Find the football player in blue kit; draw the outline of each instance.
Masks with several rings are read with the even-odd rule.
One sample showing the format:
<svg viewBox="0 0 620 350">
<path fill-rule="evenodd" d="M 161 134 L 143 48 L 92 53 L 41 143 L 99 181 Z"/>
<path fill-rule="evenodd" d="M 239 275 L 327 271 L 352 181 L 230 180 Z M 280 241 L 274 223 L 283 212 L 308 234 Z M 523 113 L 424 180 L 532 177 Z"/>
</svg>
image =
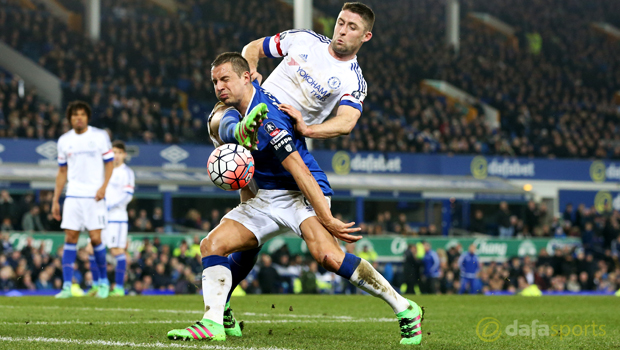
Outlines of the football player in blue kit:
<svg viewBox="0 0 620 350">
<path fill-rule="evenodd" d="M 244 144 L 248 139 L 257 141 L 251 143 L 250 148 L 257 147 L 252 153 L 256 163 L 254 178 L 258 189 L 254 197 L 245 201 L 224 216 L 220 224 L 201 241 L 203 272 L 202 283 L 205 312 L 202 320 L 189 327 L 168 332 L 168 338 L 175 340 L 226 340 L 226 334 L 223 324 L 223 318 L 226 300 L 232 284 L 231 266 L 227 256 L 235 252 L 255 249 L 271 238 L 284 232 L 293 231 L 305 241 L 311 254 L 324 268 L 341 276 L 370 294 L 387 302 L 395 312 L 401 328 L 401 344 L 420 344 L 422 310 L 417 304 L 403 297 L 394 290 L 386 279 L 366 261 L 354 255 L 342 251 L 334 237 L 347 242 L 358 241 L 361 237 L 352 235 L 359 228 L 353 228 L 354 223 L 344 223 L 332 216 L 328 197 L 333 194 L 326 176 L 307 149 L 304 138 L 295 134 L 292 118 L 278 109 L 279 101 L 259 86 L 257 82 L 251 83 L 250 68 L 246 60 L 239 53 L 222 53 L 212 64 L 212 77 L 217 97 L 223 105 L 215 106 L 223 114 L 218 125 L 217 138 L 224 143 L 235 143 Z M 268 109 L 268 120 L 261 120 Z"/>
</svg>

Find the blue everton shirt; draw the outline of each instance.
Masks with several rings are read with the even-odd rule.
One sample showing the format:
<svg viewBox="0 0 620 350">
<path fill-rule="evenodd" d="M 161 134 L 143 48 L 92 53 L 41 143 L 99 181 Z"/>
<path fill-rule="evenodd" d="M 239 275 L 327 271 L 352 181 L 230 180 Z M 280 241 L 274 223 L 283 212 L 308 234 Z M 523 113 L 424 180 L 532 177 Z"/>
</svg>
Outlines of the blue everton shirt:
<svg viewBox="0 0 620 350">
<path fill-rule="evenodd" d="M 308 150 L 304 137 L 295 133 L 291 117 L 278 109 L 279 101 L 254 81 L 252 84 L 255 90 L 252 100 L 246 113 L 250 112 L 254 107 L 261 103 L 265 103 L 269 109 L 268 116 L 264 121 L 258 132 L 258 150 L 252 152 L 255 162 L 255 172 L 254 177 L 260 189 L 271 190 L 285 190 L 300 191 L 292 175 L 281 166 L 282 161 L 292 153 L 297 151 L 321 188 L 324 195 L 332 196 L 333 192 L 325 174 Z M 231 109 L 226 112 L 224 117 L 231 115 L 240 116 L 236 110 Z"/>
</svg>

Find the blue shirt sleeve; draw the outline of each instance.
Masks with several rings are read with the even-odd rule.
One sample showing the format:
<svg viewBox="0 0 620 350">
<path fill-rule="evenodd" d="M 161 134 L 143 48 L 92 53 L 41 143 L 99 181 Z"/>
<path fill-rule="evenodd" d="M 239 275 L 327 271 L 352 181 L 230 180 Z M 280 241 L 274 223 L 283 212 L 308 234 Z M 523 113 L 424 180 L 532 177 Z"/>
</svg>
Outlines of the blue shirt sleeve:
<svg viewBox="0 0 620 350">
<path fill-rule="evenodd" d="M 284 161 L 289 155 L 297 151 L 293 138 L 292 130 L 288 130 L 287 126 L 283 123 L 274 119 L 267 119 L 259 130 L 258 135 L 259 142 L 258 147 L 259 152 L 269 149 L 273 152 L 280 162 Z"/>
<path fill-rule="evenodd" d="M 222 117 L 220 123 L 218 132 L 221 140 L 225 143 L 229 143 L 238 144 L 238 143 L 234 136 L 234 132 L 236 124 L 242 119 L 240 114 L 237 110 L 233 109 L 229 109 Z"/>
</svg>

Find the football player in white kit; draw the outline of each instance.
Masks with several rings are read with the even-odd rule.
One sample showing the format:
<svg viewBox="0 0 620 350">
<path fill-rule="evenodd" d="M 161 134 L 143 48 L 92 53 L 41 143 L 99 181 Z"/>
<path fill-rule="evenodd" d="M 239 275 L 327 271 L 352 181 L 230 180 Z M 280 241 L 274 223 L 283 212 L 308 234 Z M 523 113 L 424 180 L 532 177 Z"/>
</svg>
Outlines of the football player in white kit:
<svg viewBox="0 0 620 350">
<path fill-rule="evenodd" d="M 256 70 L 259 58 L 270 58 L 285 57 L 261 86 L 282 102 L 281 109 L 293 117 L 297 123 L 296 128 L 299 133 L 308 138 L 330 138 L 350 134 L 362 113 L 364 99 L 367 93 L 367 86 L 356 56 L 362 45 L 372 38 L 372 29 L 375 17 L 371 9 L 363 3 L 344 3 L 336 23 L 332 40 L 309 30 L 288 30 L 270 37 L 258 39 L 245 46 L 242 53 L 250 65 L 252 78 L 261 81 L 262 77 Z M 335 117 L 325 121 L 337 104 L 338 108 Z"/>
<path fill-rule="evenodd" d="M 125 296 L 124 283 L 127 263 L 126 260 L 126 252 L 128 229 L 128 221 L 127 206 L 131 201 L 133 197 L 135 184 L 135 173 L 125 163 L 125 159 L 127 154 L 124 142 L 120 140 L 115 140 L 112 144 L 114 155 L 114 169 L 106 193 L 106 201 L 108 212 L 108 223 L 102 234 L 102 240 L 109 249 L 111 254 L 116 258 L 115 281 L 115 286 L 110 293 L 110 296 Z"/>
<path fill-rule="evenodd" d="M 66 114 L 72 129 L 60 137 L 57 144 L 59 169 L 57 174 L 52 206 L 53 217 L 57 220 L 61 220 L 59 199 L 66 182 L 67 184 L 61 226 L 65 231 L 65 242 L 62 260 L 63 274 L 63 288 L 56 298 L 67 298 L 72 296 L 71 289 L 79 233 L 84 229 L 88 230 L 91 242 L 94 248 L 96 264 L 99 268 L 100 274 L 99 284 L 108 288 L 100 288 L 97 296 L 103 298 L 108 297 L 109 287 L 106 275 L 106 248 L 101 239 L 101 231 L 107 224 L 107 210 L 105 202 L 106 188 L 112 174 L 114 155 L 107 132 L 88 125 L 91 115 L 91 109 L 87 103 L 80 101 L 74 101 L 69 104 Z"/>
</svg>

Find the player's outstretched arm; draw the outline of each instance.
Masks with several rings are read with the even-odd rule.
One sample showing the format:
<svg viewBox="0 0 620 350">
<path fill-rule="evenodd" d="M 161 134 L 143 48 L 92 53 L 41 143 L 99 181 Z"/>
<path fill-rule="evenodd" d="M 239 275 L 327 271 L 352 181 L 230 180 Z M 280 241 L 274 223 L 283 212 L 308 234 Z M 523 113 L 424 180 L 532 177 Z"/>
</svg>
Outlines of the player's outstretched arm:
<svg viewBox="0 0 620 350">
<path fill-rule="evenodd" d="M 239 120 L 240 114 L 235 110 L 229 110 L 222 117 L 219 123 L 219 138 L 225 143 L 231 143 L 238 144 L 250 150 L 256 150 L 258 142 L 258 130 L 264 119 L 266 119 L 268 110 L 265 103 L 260 103 L 251 110 L 243 119 Z"/>
<path fill-rule="evenodd" d="M 265 37 L 258 39 L 251 42 L 244 47 L 242 51 L 242 55 L 248 62 L 250 67 L 251 81 L 258 80 L 259 84 L 263 83 L 262 82 L 262 76 L 257 71 L 258 59 L 267 57 L 263 48 L 263 44 Z"/>
<path fill-rule="evenodd" d="M 283 104 L 279 105 L 280 109 L 292 117 L 295 121 L 295 127 L 298 133 L 305 137 L 319 139 L 324 139 L 337 137 L 350 134 L 361 115 L 361 112 L 356 108 L 346 105 L 340 105 L 337 111 L 337 115 L 321 124 L 313 125 L 308 126 L 304 121 L 300 112 L 290 105 Z"/>
<path fill-rule="evenodd" d="M 288 172 L 292 174 L 297 184 L 301 191 L 311 204 L 315 211 L 319 220 L 330 233 L 337 238 L 348 243 L 352 243 L 357 241 L 363 237 L 355 236 L 350 234 L 360 231 L 362 229 L 351 227 L 356 223 L 352 222 L 346 224 L 332 216 L 329 206 L 319 185 L 314 178 L 312 174 L 297 151 L 295 151 L 285 158 L 281 164 Z"/>
<path fill-rule="evenodd" d="M 52 214 L 55 220 L 59 221 L 61 220 L 59 200 L 60 196 L 67 181 L 67 169 L 68 169 L 66 165 L 59 167 L 58 172 L 56 178 L 55 188 L 53 196 L 52 207 Z"/>
</svg>

